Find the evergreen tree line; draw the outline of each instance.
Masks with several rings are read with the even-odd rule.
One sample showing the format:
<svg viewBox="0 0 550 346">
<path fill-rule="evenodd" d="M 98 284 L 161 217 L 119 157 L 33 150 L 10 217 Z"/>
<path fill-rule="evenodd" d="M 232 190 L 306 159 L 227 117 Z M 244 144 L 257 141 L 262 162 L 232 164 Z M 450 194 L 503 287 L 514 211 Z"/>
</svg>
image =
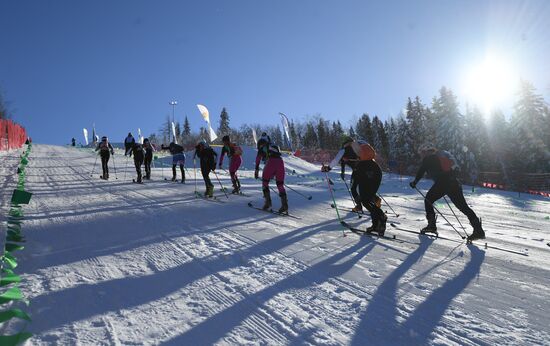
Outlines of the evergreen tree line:
<svg viewBox="0 0 550 346">
<path fill-rule="evenodd" d="M 318 115 L 301 122 L 290 120 L 289 131 L 292 147 L 283 135 L 282 126 L 274 125 L 245 124 L 237 128 L 230 127 L 229 115 L 225 107 L 221 111 L 216 143 L 220 144 L 222 135 L 230 134 L 232 141 L 245 145 L 254 145 L 252 129 L 256 129 L 258 138 L 262 132 L 267 132 L 274 143 L 287 150 L 293 149 L 338 151 L 341 146 L 342 137 L 346 135 L 369 142 L 377 151 L 378 159 L 385 168 L 407 174 L 413 174 L 419 164 L 418 147 L 428 142 L 441 149 L 451 152 L 457 160 L 463 176 L 474 180 L 478 172 L 495 172 L 505 177 L 518 172 L 527 173 L 550 173 L 550 111 L 544 99 L 529 82 L 522 81 L 513 112 L 508 120 L 499 109 L 485 115 L 476 107 L 466 107 L 465 112 L 460 111 L 457 98 L 449 88 L 443 87 L 439 90 L 439 95 L 433 98 L 430 105 L 424 104 L 420 98 L 408 99 L 403 113 L 394 118 L 383 121 L 377 116 L 372 117 L 366 112 L 351 126 L 344 128 L 340 121 L 329 121 Z M 209 139 L 207 129 L 203 127 L 196 133 L 192 132 L 186 117 L 183 126 L 176 123 L 176 133 L 180 143 L 191 146 L 201 139 Z M 171 128 L 169 117 L 156 138 L 167 144 Z"/>
</svg>

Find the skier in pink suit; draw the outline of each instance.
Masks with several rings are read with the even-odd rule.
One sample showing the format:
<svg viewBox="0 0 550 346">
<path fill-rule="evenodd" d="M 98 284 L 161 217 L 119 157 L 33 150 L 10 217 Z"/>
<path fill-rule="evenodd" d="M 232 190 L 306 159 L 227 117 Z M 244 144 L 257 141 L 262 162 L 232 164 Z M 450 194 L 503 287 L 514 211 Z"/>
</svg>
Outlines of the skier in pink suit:
<svg viewBox="0 0 550 346">
<path fill-rule="evenodd" d="M 288 210 L 288 201 L 286 192 L 284 187 L 285 169 L 284 163 L 278 146 L 270 143 L 267 138 L 262 137 L 258 142 L 258 152 L 256 158 L 255 175 L 255 179 L 258 179 L 260 160 L 266 162 L 262 174 L 262 185 L 265 202 L 262 209 L 266 210 L 270 209 L 272 205 L 270 195 L 269 182 L 274 176 L 281 200 L 281 206 L 278 213 L 286 213 Z"/>
<path fill-rule="evenodd" d="M 233 189 L 232 194 L 239 194 L 241 185 L 236 173 L 240 167 L 242 163 L 242 150 L 236 143 L 231 143 L 228 135 L 225 135 L 222 140 L 224 145 L 222 148 L 220 157 L 219 162 L 219 168 L 221 169 L 223 164 L 223 160 L 226 153 L 230 160 L 229 167 L 229 171 L 231 178 Z"/>
</svg>

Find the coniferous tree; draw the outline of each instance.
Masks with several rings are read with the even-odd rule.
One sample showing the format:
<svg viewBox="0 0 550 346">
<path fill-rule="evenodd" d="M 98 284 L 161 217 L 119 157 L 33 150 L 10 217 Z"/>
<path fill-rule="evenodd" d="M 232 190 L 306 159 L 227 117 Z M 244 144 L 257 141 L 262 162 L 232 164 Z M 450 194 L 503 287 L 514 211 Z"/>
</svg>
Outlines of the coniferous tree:
<svg viewBox="0 0 550 346">
<path fill-rule="evenodd" d="M 223 137 L 225 135 L 230 135 L 231 131 L 231 129 L 229 125 L 229 116 L 227 112 L 225 107 L 223 107 L 223 108 L 220 115 L 220 121 L 218 131 L 219 137 Z"/>
<path fill-rule="evenodd" d="M 492 112 L 489 117 L 487 128 L 490 149 L 491 161 L 496 163 L 495 169 L 503 173 L 506 183 L 510 184 L 508 169 L 509 171 L 511 144 L 509 139 L 510 137 L 510 130 L 509 125 L 506 121 L 504 114 L 500 111 L 497 110 Z"/>
<path fill-rule="evenodd" d="M 354 139 L 356 139 L 356 135 L 357 136 L 355 131 L 353 127 L 354 126 L 350 126 L 348 133 L 348 135 Z"/>
<path fill-rule="evenodd" d="M 467 108 L 465 116 L 465 145 L 468 150 L 468 152 L 476 162 L 471 162 L 472 158 L 471 157 L 467 165 L 467 170 L 474 174 L 473 170 L 476 166 L 481 171 L 486 171 L 495 166 L 491 162 L 489 139 L 485 120 L 483 114 L 476 108 Z"/>
<path fill-rule="evenodd" d="M 395 158 L 399 165 L 403 167 L 408 171 L 409 155 L 410 151 L 409 144 L 407 139 L 408 135 L 408 126 L 406 121 L 403 117 L 399 117 L 396 124 L 395 137 Z"/>
<path fill-rule="evenodd" d="M 317 148 L 318 144 L 317 134 L 316 133 L 313 125 L 310 121 L 306 124 L 306 128 L 303 139 L 303 143 L 306 149 L 313 149 Z"/>
<path fill-rule="evenodd" d="M 421 102 L 418 95 L 413 102 L 409 97 L 406 108 L 406 118 L 408 125 L 408 131 L 409 135 L 407 140 L 410 151 L 409 154 L 409 163 L 417 162 L 420 158 L 418 152 L 418 148 L 426 141 L 424 132 L 426 127 L 425 124 L 426 119 L 425 110 L 425 106 Z"/>
<path fill-rule="evenodd" d="M 295 124 L 293 120 L 291 120 L 289 124 L 289 135 L 292 142 L 293 148 L 295 150 L 300 147 L 300 142 L 298 136 L 298 135 Z"/>
<path fill-rule="evenodd" d="M 372 124 L 370 118 L 370 116 L 366 113 L 364 113 L 360 119 L 358 121 L 356 126 L 356 130 L 357 136 L 361 139 L 365 140 L 370 143 L 371 143 L 373 135 L 372 130 Z"/>
<path fill-rule="evenodd" d="M 332 128 L 329 139 L 330 139 L 330 145 L 329 149 L 336 150 L 340 148 L 341 144 L 341 140 L 344 134 L 344 132 L 341 124 L 340 121 L 338 121 L 332 123 Z"/>
<path fill-rule="evenodd" d="M 188 117 L 186 116 L 184 121 L 183 130 L 183 135 L 187 137 L 191 135 L 191 129 L 189 121 L 188 122 Z"/>
<path fill-rule="evenodd" d="M 439 97 L 435 99 L 432 108 L 437 125 L 437 131 L 436 144 L 438 148 L 451 152 L 456 159 L 461 168 L 465 165 L 467 158 L 464 143 L 464 119 L 458 108 L 458 104 L 456 97 L 450 89 L 442 86 Z"/>
<path fill-rule="evenodd" d="M 545 137 L 549 135 L 545 131 L 545 120 L 544 116 L 546 109 L 543 97 L 537 93 L 533 85 L 526 81 L 522 81 L 519 94 L 519 99 L 514 108 L 514 112 L 511 119 L 512 137 L 512 141 L 515 146 L 515 157 L 513 161 L 516 170 L 521 170 L 529 172 L 548 172 L 550 169 L 550 155 L 545 143 Z"/>
<path fill-rule="evenodd" d="M 382 154 L 384 130 L 383 125 L 383 124 L 378 117 L 379 116 L 374 116 L 373 120 L 372 121 L 372 141 L 371 143 L 377 153 Z"/>
<path fill-rule="evenodd" d="M 318 146 L 322 149 L 326 149 L 327 145 L 327 141 L 328 133 L 327 128 L 325 124 L 325 122 L 321 116 L 318 120 L 316 127 L 317 131 Z"/>
</svg>

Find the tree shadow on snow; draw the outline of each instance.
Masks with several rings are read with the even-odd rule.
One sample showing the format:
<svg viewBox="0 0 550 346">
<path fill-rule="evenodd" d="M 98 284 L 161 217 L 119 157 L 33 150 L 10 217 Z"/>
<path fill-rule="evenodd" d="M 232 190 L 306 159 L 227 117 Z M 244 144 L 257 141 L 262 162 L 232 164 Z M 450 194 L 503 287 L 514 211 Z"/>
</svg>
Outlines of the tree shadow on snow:
<svg viewBox="0 0 550 346">
<path fill-rule="evenodd" d="M 400 323 L 396 320 L 399 315 L 398 293 L 399 281 L 413 265 L 419 261 L 434 240 L 420 235 L 421 245 L 412 253 L 390 274 L 378 288 L 368 305 L 351 343 L 353 345 L 403 345 L 408 344 L 423 345 L 428 343 L 431 335 L 449 306 L 452 302 L 468 285 L 478 274 L 486 253 L 475 246 L 469 246 L 471 253 L 470 260 L 458 275 L 448 280 L 441 286 L 433 291 L 412 313 L 404 322 Z"/>
</svg>

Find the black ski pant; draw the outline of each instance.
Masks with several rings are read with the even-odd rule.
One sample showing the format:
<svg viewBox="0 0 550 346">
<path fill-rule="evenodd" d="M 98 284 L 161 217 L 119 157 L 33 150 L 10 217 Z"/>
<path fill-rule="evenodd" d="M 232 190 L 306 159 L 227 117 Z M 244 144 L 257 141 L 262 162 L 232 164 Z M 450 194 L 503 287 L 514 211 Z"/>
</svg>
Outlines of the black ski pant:
<svg viewBox="0 0 550 346">
<path fill-rule="evenodd" d="M 358 191 L 358 182 L 355 176 L 355 169 L 352 173 L 350 181 L 351 187 L 350 186 L 352 196 L 354 200 L 356 205 L 360 205 L 361 204 L 361 200 Z"/>
<path fill-rule="evenodd" d="M 101 159 L 103 176 L 104 178 L 108 178 L 109 176 L 108 162 L 110 158 L 110 153 L 108 152 L 101 152 L 100 155 Z"/>
<path fill-rule="evenodd" d="M 185 181 L 185 175 L 184 166 L 185 165 L 181 164 L 179 165 L 182 177 L 182 181 Z M 173 164 L 172 166 L 173 180 L 177 179 L 176 178 L 176 164 Z"/>
<path fill-rule="evenodd" d="M 201 167 L 201 171 L 203 179 L 207 188 L 209 187 L 213 187 L 215 185 L 213 185 L 209 176 L 211 169 L 210 167 Z"/>
<path fill-rule="evenodd" d="M 152 155 L 145 155 L 144 166 L 145 164 L 145 173 L 146 179 L 150 179 L 151 173 L 151 164 L 153 157 Z"/>
<path fill-rule="evenodd" d="M 384 216 L 382 209 L 376 205 L 376 195 L 382 180 L 382 173 L 379 166 L 372 161 L 360 161 L 357 165 L 356 169 L 354 172 L 354 182 L 359 186 L 359 198 L 362 204 L 370 213 L 373 225 L 376 225 Z"/>
<path fill-rule="evenodd" d="M 471 225 L 476 229 L 479 225 L 479 219 L 475 213 L 467 204 L 464 197 L 461 185 L 457 178 L 450 176 L 446 176 L 438 179 L 426 194 L 425 204 L 426 216 L 429 224 L 435 224 L 436 222 L 433 204 L 438 200 L 446 195 L 450 198 L 451 202 L 465 215 L 467 216 Z"/>
<path fill-rule="evenodd" d="M 141 167 L 144 161 L 142 156 L 141 158 L 134 157 L 134 163 L 137 175 L 137 182 L 142 182 L 142 172 Z"/>
</svg>

